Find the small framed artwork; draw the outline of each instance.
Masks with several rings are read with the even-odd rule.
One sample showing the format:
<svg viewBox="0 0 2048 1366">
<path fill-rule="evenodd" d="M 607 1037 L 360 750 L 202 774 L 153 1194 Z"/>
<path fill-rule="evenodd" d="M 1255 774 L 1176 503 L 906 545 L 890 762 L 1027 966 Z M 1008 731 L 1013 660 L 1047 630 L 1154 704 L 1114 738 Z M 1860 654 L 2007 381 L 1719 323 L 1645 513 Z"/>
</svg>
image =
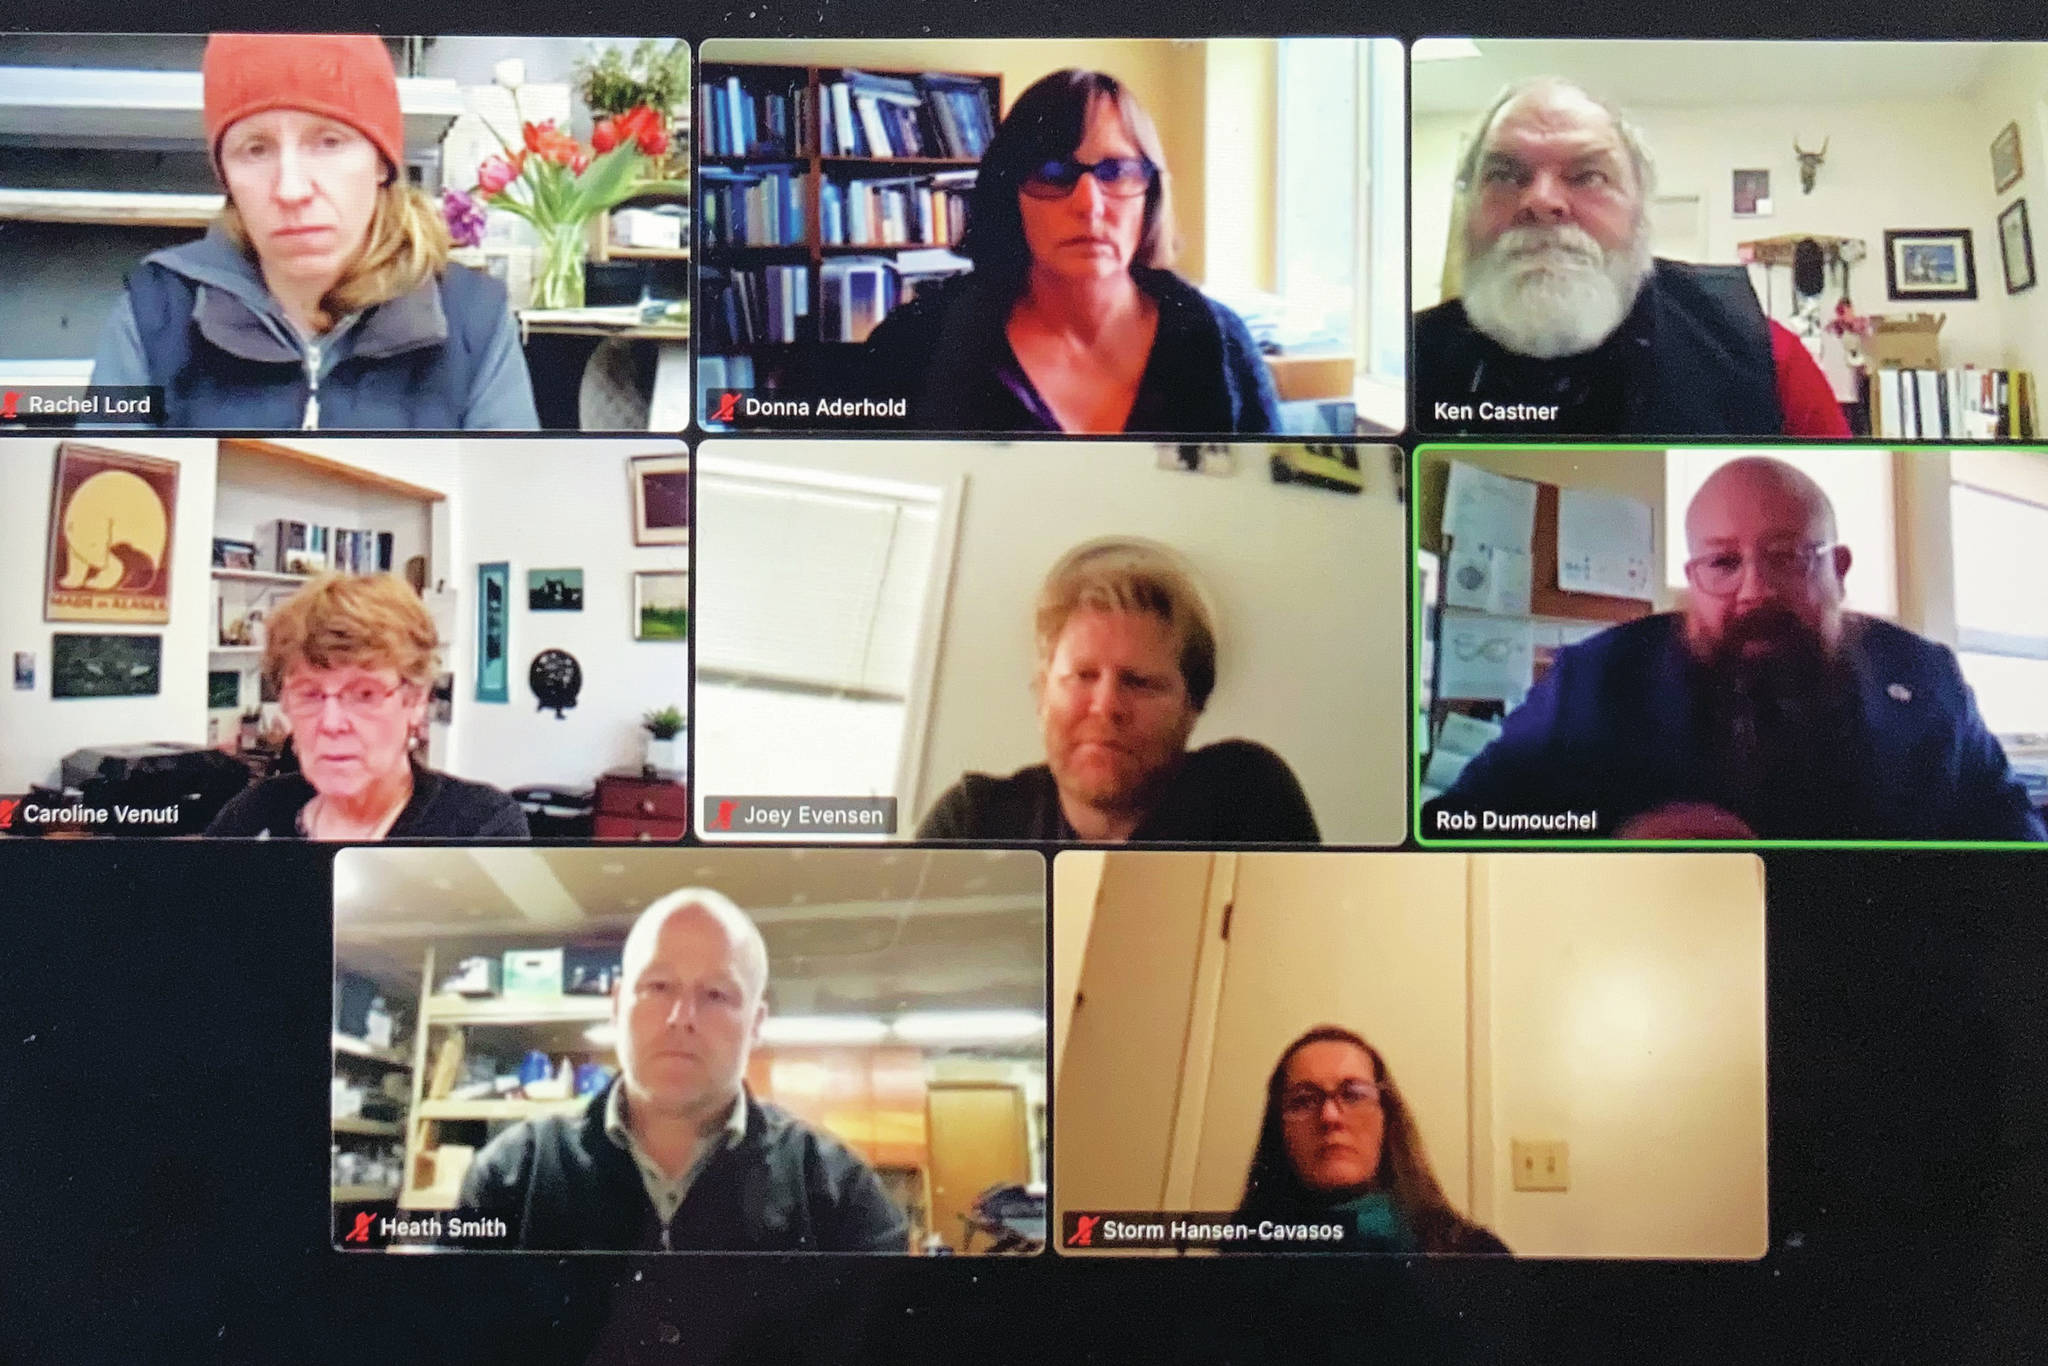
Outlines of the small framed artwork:
<svg viewBox="0 0 2048 1366">
<path fill-rule="evenodd" d="M 251 571 L 256 569 L 256 545 L 251 542 L 215 537 L 212 542 L 212 563 L 215 568 Z"/>
<path fill-rule="evenodd" d="M 1738 217 L 1769 217 L 1773 212 L 1769 169 L 1737 169 L 1732 172 L 1732 192 L 1733 214 Z"/>
<path fill-rule="evenodd" d="M 161 692 L 162 636 L 154 635 L 56 633 L 52 640 L 52 698 L 99 698 L 155 696 Z"/>
<path fill-rule="evenodd" d="M 239 709 L 241 673 L 231 670 L 210 670 L 208 674 L 208 710 Z"/>
<path fill-rule="evenodd" d="M 655 571 L 634 573 L 634 639 L 645 641 L 686 641 L 688 636 L 689 577 L 687 571 Z"/>
<path fill-rule="evenodd" d="M 44 619 L 53 622 L 96 622 L 161 625 L 168 623 L 173 531 L 176 522 L 178 462 L 68 442 L 58 446 L 49 528 Z"/>
<path fill-rule="evenodd" d="M 2018 198 L 1999 215 L 2001 255 L 2007 292 L 2013 294 L 2032 287 L 2037 282 L 2027 204 L 2025 198 Z"/>
<path fill-rule="evenodd" d="M 2023 163 L 2019 128 L 2016 122 L 2010 122 L 1995 138 L 1990 148 L 1996 193 L 2002 193 L 2018 182 L 2023 176 Z"/>
<path fill-rule="evenodd" d="M 32 691 L 35 686 L 35 654 L 31 651 L 18 651 L 13 653 L 13 686 L 16 691 Z"/>
<path fill-rule="evenodd" d="M 689 544 L 690 490 L 690 457 L 686 455 L 633 457 L 629 462 L 634 510 L 634 544 L 640 546 Z"/>
<path fill-rule="evenodd" d="M 564 611 L 579 612 L 583 610 L 583 572 L 580 568 L 531 570 L 527 572 L 528 611 Z"/>
<path fill-rule="evenodd" d="M 1885 262 L 1888 297 L 1893 300 L 1966 300 L 1978 297 L 1974 263 L 1973 234 L 1969 229 L 1885 230 L 1886 258 Z"/>
<path fill-rule="evenodd" d="M 508 562 L 478 564 L 478 622 L 476 668 L 476 701 L 504 703 L 509 702 L 509 637 L 510 575 Z"/>
</svg>

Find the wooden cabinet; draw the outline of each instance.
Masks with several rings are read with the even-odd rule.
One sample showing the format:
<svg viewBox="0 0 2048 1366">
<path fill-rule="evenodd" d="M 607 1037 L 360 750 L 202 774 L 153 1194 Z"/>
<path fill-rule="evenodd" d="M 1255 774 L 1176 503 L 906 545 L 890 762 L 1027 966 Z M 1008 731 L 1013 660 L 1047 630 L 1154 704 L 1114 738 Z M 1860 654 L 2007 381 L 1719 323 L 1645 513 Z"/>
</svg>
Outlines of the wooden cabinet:
<svg viewBox="0 0 2048 1366">
<path fill-rule="evenodd" d="M 592 834 L 599 840 L 636 840 L 646 842 L 679 842 L 687 832 L 688 796 L 686 785 L 673 774 L 658 772 L 651 776 L 640 770 L 620 769 L 607 772 L 597 782 Z"/>
</svg>

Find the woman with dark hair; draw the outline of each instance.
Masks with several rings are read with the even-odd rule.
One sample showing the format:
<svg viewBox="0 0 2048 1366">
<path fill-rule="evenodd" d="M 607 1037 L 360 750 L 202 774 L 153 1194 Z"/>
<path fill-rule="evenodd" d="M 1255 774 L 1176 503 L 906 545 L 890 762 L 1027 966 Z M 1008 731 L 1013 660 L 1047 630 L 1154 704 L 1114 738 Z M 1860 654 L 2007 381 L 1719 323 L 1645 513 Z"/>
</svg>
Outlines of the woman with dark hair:
<svg viewBox="0 0 2048 1366">
<path fill-rule="evenodd" d="M 961 249 L 975 268 L 890 314 L 869 336 L 867 357 L 873 394 L 908 397 L 911 425 L 938 430 L 1209 433 L 1269 433 L 1276 429 L 1278 402 L 1272 380 L 1242 320 L 1172 272 L 1175 232 L 1169 176 L 1157 131 L 1127 89 L 1111 75 L 1068 68 L 1044 77 L 1017 98 L 982 159 Z"/>
<path fill-rule="evenodd" d="M 1494 1234 L 1462 1217 L 1450 1206 L 1434 1176 L 1414 1120 L 1379 1054 L 1355 1032 L 1326 1024 L 1309 1030 L 1287 1046 L 1269 1079 L 1263 1121 L 1235 1222 L 1342 1225 L 1342 1240 L 1261 1241 L 1232 1244 L 1232 1250 L 1318 1250 L 1407 1254 L 1507 1254 L 1509 1250 Z"/>
</svg>

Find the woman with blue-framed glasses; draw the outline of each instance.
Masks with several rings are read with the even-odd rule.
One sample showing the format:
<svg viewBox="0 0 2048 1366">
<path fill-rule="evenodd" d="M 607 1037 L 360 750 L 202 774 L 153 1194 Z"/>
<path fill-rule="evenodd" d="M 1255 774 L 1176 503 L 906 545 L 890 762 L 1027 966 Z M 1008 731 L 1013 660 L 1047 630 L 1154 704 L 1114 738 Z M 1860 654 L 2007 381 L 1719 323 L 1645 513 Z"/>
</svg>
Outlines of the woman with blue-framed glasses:
<svg viewBox="0 0 2048 1366">
<path fill-rule="evenodd" d="M 868 338 L 872 394 L 909 399 L 911 424 L 933 430 L 1207 434 L 1266 433 L 1276 430 L 1278 401 L 1270 375 L 1242 320 L 1173 272 L 1175 228 L 1166 159 L 1152 122 L 1121 82 L 1103 73 L 1063 69 L 1036 82 L 1017 99 L 982 159 L 961 251 L 975 268 L 892 313 Z"/>
</svg>

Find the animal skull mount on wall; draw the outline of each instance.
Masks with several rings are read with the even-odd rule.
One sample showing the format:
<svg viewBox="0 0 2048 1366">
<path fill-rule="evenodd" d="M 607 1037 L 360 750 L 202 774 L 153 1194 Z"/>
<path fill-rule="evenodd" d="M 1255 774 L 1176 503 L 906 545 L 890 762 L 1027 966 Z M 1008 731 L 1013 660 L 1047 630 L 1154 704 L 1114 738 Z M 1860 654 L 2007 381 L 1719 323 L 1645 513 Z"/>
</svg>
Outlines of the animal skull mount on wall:
<svg viewBox="0 0 2048 1366">
<path fill-rule="evenodd" d="M 1809 194 L 1813 191 L 1818 172 L 1824 160 L 1831 138 L 1824 138 L 1823 147 L 1817 151 L 1810 152 L 1801 148 L 1795 136 L 1794 149 L 1800 164 L 1799 174 L 1803 192 Z"/>
</svg>

